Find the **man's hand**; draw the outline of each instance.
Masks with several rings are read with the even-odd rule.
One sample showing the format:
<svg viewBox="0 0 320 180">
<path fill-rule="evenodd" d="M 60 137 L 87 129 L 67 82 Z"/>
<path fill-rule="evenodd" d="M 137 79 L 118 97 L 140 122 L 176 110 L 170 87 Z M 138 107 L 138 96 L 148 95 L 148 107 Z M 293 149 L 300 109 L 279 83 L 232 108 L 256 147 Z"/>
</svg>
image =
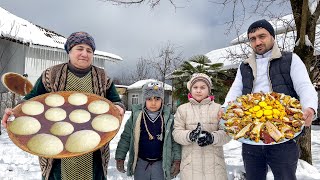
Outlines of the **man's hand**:
<svg viewBox="0 0 320 180">
<path fill-rule="evenodd" d="M 214 138 L 212 134 L 207 131 L 202 131 L 199 137 L 197 142 L 200 147 L 202 147 L 213 144 Z"/>
<path fill-rule="evenodd" d="M 312 108 L 308 107 L 309 108 L 304 109 L 303 114 L 303 118 L 305 121 L 305 125 L 306 127 L 310 127 L 314 118 L 315 114 L 315 112 Z"/>
<path fill-rule="evenodd" d="M 116 106 L 119 111 L 121 116 L 125 115 L 124 114 L 124 112 L 123 108 L 118 105 L 115 105 L 115 108 Z"/>
<path fill-rule="evenodd" d="M 192 130 L 189 134 L 189 139 L 191 142 L 195 142 L 198 138 L 201 132 L 201 125 L 199 121 L 196 128 L 197 129 Z"/>
<path fill-rule="evenodd" d="M 116 167 L 119 172 L 123 173 L 127 172 L 124 170 L 124 160 L 122 160 L 118 159 L 117 161 L 116 159 Z"/>
<path fill-rule="evenodd" d="M 180 165 L 181 161 L 180 160 L 177 160 L 173 161 L 171 168 L 171 178 L 174 178 L 179 174 L 180 170 Z"/>
<path fill-rule="evenodd" d="M 218 113 L 218 119 L 219 121 L 222 117 L 224 113 L 224 108 L 220 108 L 219 112 Z"/>
<path fill-rule="evenodd" d="M 11 115 L 13 114 L 13 110 L 10 108 L 6 108 L 4 112 L 4 113 L 3 117 L 1 121 L 3 126 L 6 128 L 7 127 L 7 123 L 8 119 L 10 116 Z"/>
</svg>

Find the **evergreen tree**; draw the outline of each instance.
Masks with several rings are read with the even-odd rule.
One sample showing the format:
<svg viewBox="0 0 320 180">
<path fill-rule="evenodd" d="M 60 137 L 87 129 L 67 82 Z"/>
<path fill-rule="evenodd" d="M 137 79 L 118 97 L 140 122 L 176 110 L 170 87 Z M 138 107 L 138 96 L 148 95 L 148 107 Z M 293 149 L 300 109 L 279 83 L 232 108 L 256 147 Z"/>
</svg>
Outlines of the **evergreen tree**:
<svg viewBox="0 0 320 180">
<path fill-rule="evenodd" d="M 222 70 L 223 63 L 218 63 L 212 64 L 210 60 L 204 55 L 197 55 L 192 57 L 187 61 L 184 62 L 179 69 L 175 70 L 172 74 L 173 78 L 173 84 L 174 88 L 173 95 L 177 102 L 177 106 L 182 104 L 188 102 L 187 96 L 188 90 L 186 87 L 187 83 L 191 77 L 195 73 L 202 73 L 206 74 L 211 78 L 213 85 L 212 93 L 215 97 L 215 101 L 218 103 L 223 103 L 227 92 L 231 85 L 234 79 L 236 71 L 235 69 L 226 70 Z"/>
</svg>

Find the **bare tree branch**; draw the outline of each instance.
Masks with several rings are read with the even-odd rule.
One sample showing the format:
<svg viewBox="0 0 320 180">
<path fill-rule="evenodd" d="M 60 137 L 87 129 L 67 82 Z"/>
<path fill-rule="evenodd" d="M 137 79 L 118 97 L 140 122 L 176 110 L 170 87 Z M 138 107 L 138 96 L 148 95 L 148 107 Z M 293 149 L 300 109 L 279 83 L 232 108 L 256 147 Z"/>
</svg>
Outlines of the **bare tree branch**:
<svg viewBox="0 0 320 180">
<path fill-rule="evenodd" d="M 159 79 L 163 82 L 164 82 L 166 77 L 169 73 L 173 72 L 173 70 L 180 66 L 183 60 L 182 56 L 182 52 L 177 52 L 178 47 L 173 44 L 169 42 L 168 41 L 165 45 L 160 48 L 156 54 L 149 58 L 147 59 L 146 57 L 146 59 L 152 68 L 153 67 L 155 73 L 158 74 L 158 79 Z"/>
<path fill-rule="evenodd" d="M 150 68 L 148 64 L 147 60 L 141 57 L 138 62 L 137 61 L 135 72 L 134 70 L 131 74 L 133 80 L 136 81 L 137 81 L 149 78 L 151 77 L 150 74 Z"/>
<path fill-rule="evenodd" d="M 117 5 L 130 5 L 146 3 L 149 4 L 152 9 L 156 7 L 158 5 L 159 5 L 161 0 L 101 0 L 99 1 L 106 2 L 111 2 Z M 174 2 L 174 0 L 167 0 L 175 9 L 178 8 L 179 8 Z"/>
</svg>

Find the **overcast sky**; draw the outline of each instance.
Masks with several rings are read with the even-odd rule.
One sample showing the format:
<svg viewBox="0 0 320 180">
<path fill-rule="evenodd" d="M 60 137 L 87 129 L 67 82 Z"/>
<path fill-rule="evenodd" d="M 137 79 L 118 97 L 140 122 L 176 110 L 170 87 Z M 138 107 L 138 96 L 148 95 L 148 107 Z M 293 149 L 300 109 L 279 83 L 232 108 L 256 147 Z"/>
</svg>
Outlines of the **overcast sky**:
<svg viewBox="0 0 320 180">
<path fill-rule="evenodd" d="M 148 4 L 136 5 L 127 7 L 115 5 L 109 2 L 104 2 L 96 0 L 0 0 L 0 6 L 10 12 L 33 23 L 54 31 L 67 37 L 73 32 L 78 31 L 86 31 L 94 37 L 98 51 L 99 50 L 116 54 L 123 58 L 123 62 L 111 65 L 108 69 L 111 75 L 117 75 L 117 72 L 128 72 L 135 67 L 135 62 L 141 57 L 148 57 L 153 55 L 159 48 L 163 46 L 169 41 L 178 47 L 186 59 L 194 55 L 205 54 L 212 50 L 228 46 L 230 41 L 236 37 L 234 32 L 230 35 L 225 35 L 226 27 L 225 22 L 230 19 L 231 14 L 230 12 L 231 8 L 223 9 L 224 7 L 205 0 L 175 0 L 177 5 L 183 7 L 175 9 L 167 0 L 162 0 L 159 6 L 151 9 Z M 248 25 L 253 22 L 247 21 L 242 31 L 245 32 Z M 258 19 L 262 17 L 253 17 L 253 19 Z"/>
</svg>

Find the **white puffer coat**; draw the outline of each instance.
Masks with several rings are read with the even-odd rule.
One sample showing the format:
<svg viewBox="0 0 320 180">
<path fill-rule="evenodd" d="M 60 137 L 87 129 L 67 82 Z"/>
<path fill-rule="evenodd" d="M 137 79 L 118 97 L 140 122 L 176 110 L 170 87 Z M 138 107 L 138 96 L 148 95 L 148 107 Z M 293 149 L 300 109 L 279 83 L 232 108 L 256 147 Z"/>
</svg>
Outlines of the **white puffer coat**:
<svg viewBox="0 0 320 180">
<path fill-rule="evenodd" d="M 227 180 L 227 173 L 224 158 L 223 149 L 223 145 L 230 141 L 230 137 L 222 130 L 219 129 L 219 121 L 217 117 L 220 107 L 221 106 L 209 98 L 204 99 L 200 103 L 191 98 L 188 103 L 179 106 L 175 115 L 173 135 L 175 141 L 182 145 L 182 152 L 180 169 L 180 173 L 181 180 Z M 192 143 L 189 139 L 189 133 L 196 128 L 199 121 L 202 126 L 202 130 L 208 131 L 214 136 L 214 140 L 213 144 L 201 148 L 196 142 Z"/>
</svg>

